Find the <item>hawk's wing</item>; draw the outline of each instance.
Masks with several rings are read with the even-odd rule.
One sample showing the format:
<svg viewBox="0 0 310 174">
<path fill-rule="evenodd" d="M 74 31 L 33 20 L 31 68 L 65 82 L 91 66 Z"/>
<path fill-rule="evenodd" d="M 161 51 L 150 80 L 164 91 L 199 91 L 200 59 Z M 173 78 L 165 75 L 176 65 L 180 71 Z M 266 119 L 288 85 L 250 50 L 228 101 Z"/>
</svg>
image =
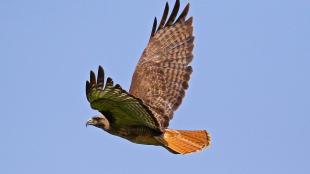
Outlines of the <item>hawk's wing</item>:
<svg viewBox="0 0 310 174">
<path fill-rule="evenodd" d="M 189 4 L 185 7 L 183 11 L 179 16 L 177 20 L 175 20 L 180 6 L 179 0 L 177 0 L 168 21 L 167 18 L 169 7 L 167 2 L 166 4 L 163 16 L 158 27 L 156 18 L 155 18 L 149 42 L 141 57 L 133 75 L 130 90 L 130 94 L 143 100 L 147 104 L 154 115 L 160 123 L 161 127 L 167 127 L 171 118 L 172 120 L 173 113 L 178 107 L 180 105 L 185 94 L 185 91 L 188 87 L 188 82 L 193 69 L 189 65 L 194 55 L 192 54 L 194 37 L 193 36 L 192 17 L 186 20 L 186 18 L 189 8 Z"/>
<path fill-rule="evenodd" d="M 118 84 L 114 86 L 111 78 L 107 78 L 106 84 L 104 87 L 104 72 L 103 68 L 99 65 L 97 81 L 95 75 L 91 70 L 90 75 L 90 81 L 86 81 L 86 94 L 87 98 L 90 103 L 92 108 L 97 110 L 104 114 L 111 123 L 116 127 L 139 126 L 146 126 L 156 130 L 160 130 L 159 124 L 151 112 L 141 99 L 136 98 L 121 88 Z"/>
</svg>

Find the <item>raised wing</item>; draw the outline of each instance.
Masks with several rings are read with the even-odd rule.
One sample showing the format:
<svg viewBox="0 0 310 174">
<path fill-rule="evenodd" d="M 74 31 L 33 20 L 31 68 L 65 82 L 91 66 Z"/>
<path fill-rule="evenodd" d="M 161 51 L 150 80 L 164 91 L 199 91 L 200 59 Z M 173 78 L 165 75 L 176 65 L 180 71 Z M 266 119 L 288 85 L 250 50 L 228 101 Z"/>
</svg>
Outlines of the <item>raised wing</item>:
<svg viewBox="0 0 310 174">
<path fill-rule="evenodd" d="M 148 106 L 160 123 L 161 127 L 167 127 L 171 118 L 173 117 L 173 113 L 178 107 L 180 105 L 185 94 L 185 91 L 188 87 L 188 82 L 193 69 L 189 64 L 193 58 L 193 53 L 192 55 L 194 37 L 193 36 L 192 17 L 186 20 L 186 17 L 189 10 L 189 4 L 187 4 L 183 11 L 175 21 L 181 3 L 177 0 L 168 21 L 167 19 L 169 7 L 167 2 L 165 8 L 162 18 L 158 27 L 157 26 L 157 19 L 155 18 L 149 42 L 140 59 L 132 78 L 132 81 L 129 93 L 143 100 Z"/>
<path fill-rule="evenodd" d="M 127 92 L 121 88 L 121 86 L 117 84 L 114 87 L 113 81 L 109 76 L 104 88 L 104 72 L 103 68 L 99 65 L 97 81 L 94 72 L 90 71 L 90 81 L 86 81 L 86 95 L 89 102 L 92 108 L 97 110 L 104 114 L 114 127 L 142 126 L 146 126 L 159 131 L 159 124 L 155 118 L 152 113 L 148 108 L 143 102 L 143 101 L 131 95 Z"/>
</svg>

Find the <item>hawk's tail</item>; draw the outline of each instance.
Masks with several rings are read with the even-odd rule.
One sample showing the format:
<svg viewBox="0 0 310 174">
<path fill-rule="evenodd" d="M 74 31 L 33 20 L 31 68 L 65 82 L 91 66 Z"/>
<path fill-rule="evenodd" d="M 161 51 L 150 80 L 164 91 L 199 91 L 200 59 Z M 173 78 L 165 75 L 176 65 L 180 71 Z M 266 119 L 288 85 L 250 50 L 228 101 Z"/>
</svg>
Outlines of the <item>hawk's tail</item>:
<svg viewBox="0 0 310 174">
<path fill-rule="evenodd" d="M 164 147 L 168 150 L 173 153 L 180 154 L 186 154 L 194 152 L 200 151 L 210 145 L 210 136 L 207 131 L 203 130 L 178 130 L 166 129 L 163 135 L 160 139 L 160 140 L 163 144 Z"/>
</svg>

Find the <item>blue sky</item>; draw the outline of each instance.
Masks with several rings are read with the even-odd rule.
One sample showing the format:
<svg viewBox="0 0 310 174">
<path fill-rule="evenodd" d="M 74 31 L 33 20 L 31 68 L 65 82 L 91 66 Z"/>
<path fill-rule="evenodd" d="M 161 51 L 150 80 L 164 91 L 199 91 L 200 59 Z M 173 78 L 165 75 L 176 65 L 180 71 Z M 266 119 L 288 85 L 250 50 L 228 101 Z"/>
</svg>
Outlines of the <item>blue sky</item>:
<svg viewBox="0 0 310 174">
<path fill-rule="evenodd" d="M 202 152 L 186 156 L 171 154 L 163 148 L 133 144 L 123 139 L 113 136 L 93 127 L 85 128 L 85 120 L 98 113 L 90 109 L 84 93 L 84 86 L 90 70 L 102 65 L 115 82 L 128 89 L 134 68 L 148 40 L 154 16 L 161 17 L 165 1 L 144 1 L 60 0 L 48 1 L 30 0 L 26 1 L 10 0 L 0 0 L 0 78 L 1 82 L 0 99 L 1 108 L 0 113 L 0 173 L 52 173 L 150 173 L 253 173 L 309 173 L 310 151 L 309 127 L 310 105 L 310 31 L 310 1 L 302 0 L 291 1 L 287 0 L 234 0 L 211 1 L 199 0 L 191 1 L 190 15 L 194 16 L 195 56 L 192 65 L 194 70 L 185 99 L 171 123 L 171 128 L 184 129 L 206 129 L 212 134 L 212 147 Z M 181 8 L 188 2 L 182 0 Z M 171 5 L 175 2 L 168 0 Z"/>
</svg>

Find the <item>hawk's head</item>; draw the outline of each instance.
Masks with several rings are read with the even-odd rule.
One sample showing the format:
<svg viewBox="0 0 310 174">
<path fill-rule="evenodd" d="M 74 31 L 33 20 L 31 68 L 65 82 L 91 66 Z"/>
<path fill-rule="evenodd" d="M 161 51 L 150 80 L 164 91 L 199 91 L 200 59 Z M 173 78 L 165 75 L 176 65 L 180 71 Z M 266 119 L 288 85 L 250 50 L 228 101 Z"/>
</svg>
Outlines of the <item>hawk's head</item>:
<svg viewBox="0 0 310 174">
<path fill-rule="evenodd" d="M 89 125 L 95 126 L 96 127 L 101 128 L 105 130 L 107 130 L 111 127 L 110 126 L 108 119 L 105 116 L 101 115 L 97 116 L 95 116 L 89 119 L 86 123 L 86 128 Z"/>
</svg>

